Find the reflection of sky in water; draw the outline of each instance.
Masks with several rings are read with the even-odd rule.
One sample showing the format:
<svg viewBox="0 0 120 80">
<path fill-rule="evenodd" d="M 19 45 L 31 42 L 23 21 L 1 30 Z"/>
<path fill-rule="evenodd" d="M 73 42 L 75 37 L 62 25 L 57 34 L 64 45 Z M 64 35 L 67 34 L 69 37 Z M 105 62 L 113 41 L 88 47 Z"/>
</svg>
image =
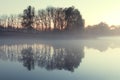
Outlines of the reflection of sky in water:
<svg viewBox="0 0 120 80">
<path fill-rule="evenodd" d="M 92 49 L 86 48 L 85 49 L 85 57 L 82 61 L 80 68 L 79 66 L 79 71 L 81 72 L 78 72 L 79 74 L 84 76 L 87 77 L 92 78 L 92 80 L 94 79 L 95 80 L 95 79 L 98 80 L 99 77 L 99 80 L 118 80 L 120 79 L 119 74 L 120 76 L 120 61 L 119 63 L 120 59 L 120 48 L 116 48 L 112 49 L 113 48 L 108 48 L 106 51 L 102 52 L 99 51 L 95 49 L 91 48 Z"/>
<path fill-rule="evenodd" d="M 120 43 L 119 41 L 107 40 L 87 40 L 85 41 L 77 41 L 70 43 L 67 44 L 67 42 L 60 42 L 56 44 L 42 44 L 38 43 L 30 44 L 1 44 L 0 47 L 0 79 L 3 80 L 27 80 L 25 79 L 34 80 L 119 80 L 120 78 L 120 53 Z M 30 62 L 34 61 L 34 65 L 35 63 L 34 69 L 30 71 L 24 67 L 23 66 L 27 60 L 29 64 L 29 60 L 33 60 Z M 45 65 L 41 64 L 38 66 L 39 59 L 41 59 L 40 62 L 42 62 L 42 60 L 44 64 Z M 23 52 L 24 54 L 24 51 L 27 52 L 25 56 L 20 53 Z M 27 55 L 32 55 L 29 57 L 25 57 Z M 26 58 L 31 58 L 29 59 L 26 60 Z M 32 52 L 33 52 L 33 54 L 29 54 Z M 25 60 L 22 60 L 23 58 L 23 56 Z M 74 71 L 71 70 L 74 69 Z M 7 53 L 9 52 L 10 54 Z M 30 49 L 31 47 L 31 51 Z M 49 66 L 49 70 L 48 68 Z"/>
</svg>

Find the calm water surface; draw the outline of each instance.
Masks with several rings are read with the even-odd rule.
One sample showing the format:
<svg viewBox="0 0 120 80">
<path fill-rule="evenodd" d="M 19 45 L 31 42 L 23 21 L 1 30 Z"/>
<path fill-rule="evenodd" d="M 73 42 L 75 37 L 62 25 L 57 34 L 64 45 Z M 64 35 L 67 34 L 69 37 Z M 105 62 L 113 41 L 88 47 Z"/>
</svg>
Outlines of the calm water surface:
<svg viewBox="0 0 120 80">
<path fill-rule="evenodd" d="M 48 41 L 32 40 L 20 40 L 14 39 L 16 40 L 9 39 L 11 40 L 5 39 L 0 39 L 0 80 L 120 80 L 120 40 L 118 39 L 110 39 L 102 38 L 104 39 L 99 38 L 101 39 L 89 40 L 72 40 L 68 41 L 64 40 L 52 40 Z"/>
</svg>

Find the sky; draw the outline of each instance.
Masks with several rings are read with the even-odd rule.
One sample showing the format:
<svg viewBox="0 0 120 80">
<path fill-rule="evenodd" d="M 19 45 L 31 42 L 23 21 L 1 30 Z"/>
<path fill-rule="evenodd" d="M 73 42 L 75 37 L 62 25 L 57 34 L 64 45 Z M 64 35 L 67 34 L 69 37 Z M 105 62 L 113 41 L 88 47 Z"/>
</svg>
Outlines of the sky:
<svg viewBox="0 0 120 80">
<path fill-rule="evenodd" d="M 80 12 L 83 18 L 84 20 L 85 18 L 85 23 L 86 27 L 88 25 L 92 25 L 97 24 L 101 22 L 104 22 L 108 24 L 109 25 L 120 25 L 120 0 L 0 0 L 0 15 L 6 15 L 17 14 L 22 13 L 24 9 L 26 9 L 29 5 L 34 6 L 36 10 L 40 9 L 44 9 L 49 6 L 58 7 L 68 7 L 73 6 L 78 9 L 79 9 Z"/>
</svg>

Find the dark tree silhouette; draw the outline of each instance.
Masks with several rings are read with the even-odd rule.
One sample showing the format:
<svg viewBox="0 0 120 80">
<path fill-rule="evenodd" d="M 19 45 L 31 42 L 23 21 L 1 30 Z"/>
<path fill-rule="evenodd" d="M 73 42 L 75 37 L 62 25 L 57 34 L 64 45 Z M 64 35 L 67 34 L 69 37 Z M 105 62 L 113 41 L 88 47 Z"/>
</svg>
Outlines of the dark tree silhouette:
<svg viewBox="0 0 120 80">
<path fill-rule="evenodd" d="M 84 20 L 83 20 L 81 15 L 79 11 L 72 6 L 73 7 L 66 8 L 65 11 L 65 19 L 67 22 L 66 30 L 69 31 L 82 31 L 84 28 Z"/>
<path fill-rule="evenodd" d="M 33 27 L 34 19 L 35 15 L 35 11 L 34 7 L 28 6 L 28 8 L 24 10 L 22 18 L 23 18 L 22 25 L 24 28 L 28 29 L 32 29 Z"/>
<path fill-rule="evenodd" d="M 61 33 L 59 34 L 64 33 L 64 34 L 71 33 L 77 33 L 79 35 L 78 31 L 79 32 L 82 32 L 84 28 L 84 21 L 82 17 L 82 16 L 78 10 L 79 9 L 75 9 L 72 5 L 72 7 L 64 8 L 48 7 L 45 9 L 38 10 L 37 14 L 35 14 L 35 8 L 31 6 L 28 6 L 23 12 L 23 14 L 20 14 L 16 16 L 16 15 L 7 16 L 0 19 L 0 26 L 4 27 L 3 31 L 14 31 L 18 32 L 16 31 L 27 32 L 27 31 L 34 32 L 32 31 L 39 32 L 46 32 L 46 33 L 48 32 L 52 34 L 55 33 Z"/>
</svg>

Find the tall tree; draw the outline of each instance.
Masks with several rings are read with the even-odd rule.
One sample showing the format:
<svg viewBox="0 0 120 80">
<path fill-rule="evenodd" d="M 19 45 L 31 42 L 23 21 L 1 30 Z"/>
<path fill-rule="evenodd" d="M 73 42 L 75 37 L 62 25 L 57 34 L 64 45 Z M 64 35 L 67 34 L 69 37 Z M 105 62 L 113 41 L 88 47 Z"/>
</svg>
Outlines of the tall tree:
<svg viewBox="0 0 120 80">
<path fill-rule="evenodd" d="M 67 23 L 66 28 L 64 28 L 68 31 L 79 31 L 77 30 L 81 31 L 80 30 L 82 31 L 84 27 L 84 20 L 83 20 L 81 15 L 79 11 L 72 6 L 73 7 L 66 8 L 64 9 L 65 13 L 65 19 Z"/>
<path fill-rule="evenodd" d="M 65 8 L 65 20 L 67 21 L 66 30 L 68 30 L 68 32 L 71 28 L 73 23 L 72 19 L 73 20 L 72 16 L 73 14 L 74 7 L 72 6 L 73 7 Z"/>
<path fill-rule="evenodd" d="M 35 11 L 34 7 L 28 6 L 28 8 L 24 10 L 22 18 L 23 18 L 22 25 L 24 28 L 28 29 L 32 29 L 33 27 L 34 19 L 35 15 Z"/>
</svg>

